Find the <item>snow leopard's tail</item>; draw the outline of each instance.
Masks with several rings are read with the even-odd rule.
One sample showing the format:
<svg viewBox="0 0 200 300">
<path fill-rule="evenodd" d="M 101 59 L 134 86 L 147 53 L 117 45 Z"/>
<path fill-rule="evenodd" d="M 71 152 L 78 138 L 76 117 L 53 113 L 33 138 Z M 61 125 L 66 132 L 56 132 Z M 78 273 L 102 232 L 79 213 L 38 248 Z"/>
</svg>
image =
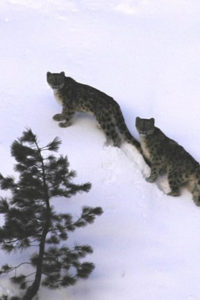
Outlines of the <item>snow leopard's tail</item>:
<svg viewBox="0 0 200 300">
<path fill-rule="evenodd" d="M 116 126 L 117 126 L 120 133 L 127 142 L 135 146 L 139 152 L 141 152 L 141 148 L 140 144 L 132 135 L 126 125 L 123 115 L 119 106 L 118 107 L 117 111 L 118 109 L 116 116 L 117 114 L 117 122 Z"/>
</svg>

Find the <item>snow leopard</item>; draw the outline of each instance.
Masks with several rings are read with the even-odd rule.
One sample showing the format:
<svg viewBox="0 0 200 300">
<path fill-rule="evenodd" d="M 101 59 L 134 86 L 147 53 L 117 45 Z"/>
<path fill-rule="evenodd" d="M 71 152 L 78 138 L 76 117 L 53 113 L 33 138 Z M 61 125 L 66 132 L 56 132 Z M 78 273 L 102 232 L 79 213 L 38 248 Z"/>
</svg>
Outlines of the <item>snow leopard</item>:
<svg viewBox="0 0 200 300">
<path fill-rule="evenodd" d="M 61 127 L 67 127 L 72 124 L 72 120 L 76 112 L 80 112 L 89 113 L 94 116 L 107 137 L 107 142 L 112 142 L 114 146 L 118 146 L 119 147 L 124 140 L 130 143 L 136 147 L 139 151 L 141 150 L 139 142 L 133 137 L 127 127 L 119 105 L 113 98 L 102 92 L 94 87 L 77 82 L 73 78 L 65 76 L 65 72 L 55 73 L 47 72 L 47 81 L 50 86 L 53 90 L 55 96 L 62 106 L 62 112 L 53 116 L 53 120 L 60 122 L 59 125 Z"/>
<path fill-rule="evenodd" d="M 169 138 L 158 128 L 154 126 L 155 118 L 145 119 L 137 117 L 136 120 L 136 127 L 139 133 L 141 141 L 141 146 L 142 152 L 144 156 L 150 163 L 151 167 L 151 171 L 150 176 L 145 179 L 149 182 L 155 182 L 159 175 L 163 174 L 167 174 L 168 181 L 170 186 L 171 190 L 167 195 L 176 196 L 180 196 L 180 189 L 182 186 L 186 186 L 193 196 L 193 199 L 196 205 L 200 206 L 200 166 L 198 162 L 180 145 L 175 141 Z"/>
</svg>

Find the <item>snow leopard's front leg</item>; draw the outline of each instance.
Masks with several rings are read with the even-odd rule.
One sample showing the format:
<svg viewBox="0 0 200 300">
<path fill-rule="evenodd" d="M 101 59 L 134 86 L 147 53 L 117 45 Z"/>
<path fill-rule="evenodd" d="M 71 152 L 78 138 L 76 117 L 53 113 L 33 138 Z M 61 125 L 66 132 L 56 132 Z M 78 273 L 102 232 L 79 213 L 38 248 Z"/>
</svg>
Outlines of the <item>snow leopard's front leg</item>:
<svg viewBox="0 0 200 300">
<path fill-rule="evenodd" d="M 53 116 L 53 120 L 57 121 L 61 121 L 65 119 L 62 113 L 60 114 L 56 114 Z"/>
<path fill-rule="evenodd" d="M 152 163 L 151 167 L 151 171 L 150 176 L 146 178 L 147 183 L 148 182 L 152 182 L 151 183 L 155 182 L 160 174 L 160 173 L 162 169 L 162 165 L 161 165 L 158 163 Z"/>
<path fill-rule="evenodd" d="M 62 108 L 64 109 L 63 110 L 60 119 L 61 117 L 60 121 L 62 120 L 65 122 L 60 122 L 59 125 L 61 127 L 67 127 L 71 125 L 72 124 L 72 120 L 74 116 L 75 112 L 75 110 L 73 108 L 66 106 Z"/>
</svg>

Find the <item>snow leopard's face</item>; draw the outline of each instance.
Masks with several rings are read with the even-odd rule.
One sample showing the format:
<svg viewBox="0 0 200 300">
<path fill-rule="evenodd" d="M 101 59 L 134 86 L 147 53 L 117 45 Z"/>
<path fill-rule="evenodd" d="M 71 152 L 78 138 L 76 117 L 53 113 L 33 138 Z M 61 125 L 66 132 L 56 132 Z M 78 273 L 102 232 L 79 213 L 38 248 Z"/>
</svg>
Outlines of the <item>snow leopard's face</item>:
<svg viewBox="0 0 200 300">
<path fill-rule="evenodd" d="M 138 117 L 136 119 L 136 127 L 140 135 L 148 135 L 153 133 L 154 131 L 154 122 L 155 122 L 154 118 L 147 119 L 143 119 Z"/>
<path fill-rule="evenodd" d="M 47 81 L 49 85 L 50 85 L 52 89 L 60 89 L 64 86 L 65 82 L 65 74 L 64 72 L 58 73 L 53 73 L 47 72 Z"/>
</svg>

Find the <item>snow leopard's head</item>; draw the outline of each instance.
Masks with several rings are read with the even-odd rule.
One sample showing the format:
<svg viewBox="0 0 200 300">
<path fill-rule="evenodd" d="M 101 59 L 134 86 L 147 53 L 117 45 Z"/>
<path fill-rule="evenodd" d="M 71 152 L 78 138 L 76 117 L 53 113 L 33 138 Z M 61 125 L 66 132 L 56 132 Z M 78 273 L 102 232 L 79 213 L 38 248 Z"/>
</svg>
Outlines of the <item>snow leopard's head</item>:
<svg viewBox="0 0 200 300">
<path fill-rule="evenodd" d="M 154 118 L 146 119 L 142 119 L 144 118 L 137 117 L 136 120 L 136 127 L 140 135 L 148 135 L 153 133 L 154 131 L 155 125 L 154 127 L 155 120 Z"/>
<path fill-rule="evenodd" d="M 64 72 L 56 73 L 47 72 L 47 81 L 49 85 L 50 85 L 52 89 L 57 89 L 55 90 L 59 89 L 63 88 L 63 87 L 65 83 L 65 74 Z"/>
</svg>

